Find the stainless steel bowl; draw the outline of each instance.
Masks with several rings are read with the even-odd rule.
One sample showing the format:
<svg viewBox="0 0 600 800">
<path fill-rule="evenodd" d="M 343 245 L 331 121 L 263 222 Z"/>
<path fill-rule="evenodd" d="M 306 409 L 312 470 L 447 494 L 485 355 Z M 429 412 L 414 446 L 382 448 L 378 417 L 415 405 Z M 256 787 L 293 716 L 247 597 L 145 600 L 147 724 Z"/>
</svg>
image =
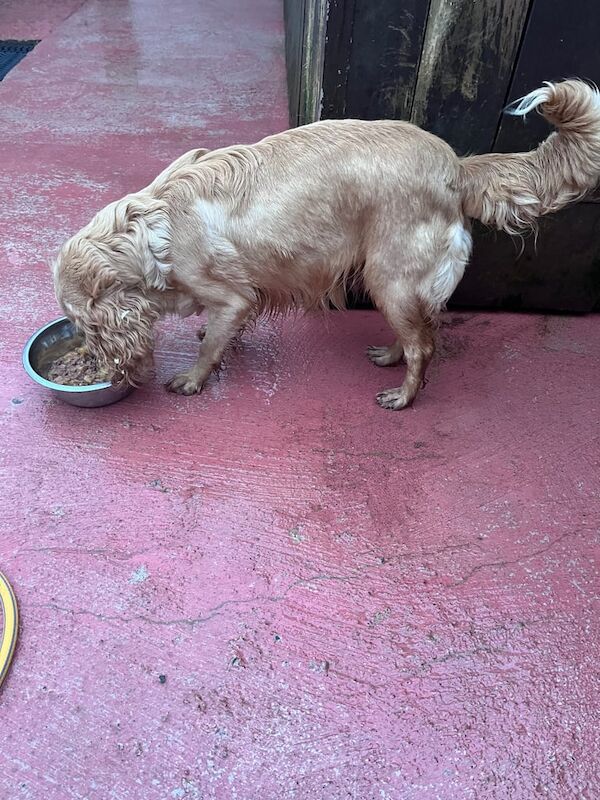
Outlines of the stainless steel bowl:
<svg viewBox="0 0 600 800">
<path fill-rule="evenodd" d="M 55 383 L 46 379 L 43 375 L 49 367 L 51 360 L 64 354 L 80 339 L 71 321 L 65 316 L 42 327 L 28 341 L 23 352 L 23 364 L 26 372 L 37 383 L 46 388 L 63 401 L 72 405 L 83 407 L 99 407 L 109 405 L 122 399 L 132 393 L 133 387 L 115 388 L 108 382 L 82 386 L 68 386 Z"/>
</svg>

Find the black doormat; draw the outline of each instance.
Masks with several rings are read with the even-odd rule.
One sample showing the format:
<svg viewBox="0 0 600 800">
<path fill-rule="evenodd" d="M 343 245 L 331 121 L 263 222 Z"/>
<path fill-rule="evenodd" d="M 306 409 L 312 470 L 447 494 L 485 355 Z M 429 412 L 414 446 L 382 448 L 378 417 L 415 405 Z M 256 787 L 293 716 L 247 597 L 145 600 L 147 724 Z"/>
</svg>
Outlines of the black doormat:
<svg viewBox="0 0 600 800">
<path fill-rule="evenodd" d="M 0 40 L 0 81 L 4 78 L 9 71 L 33 49 L 39 40 L 20 41 L 14 40 Z"/>
</svg>

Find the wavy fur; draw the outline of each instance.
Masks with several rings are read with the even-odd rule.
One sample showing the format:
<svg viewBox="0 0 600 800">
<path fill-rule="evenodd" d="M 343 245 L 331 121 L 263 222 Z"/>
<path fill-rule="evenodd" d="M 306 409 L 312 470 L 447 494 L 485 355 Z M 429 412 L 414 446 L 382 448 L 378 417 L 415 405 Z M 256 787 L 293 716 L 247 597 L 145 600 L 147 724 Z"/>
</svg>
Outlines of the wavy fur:
<svg viewBox="0 0 600 800">
<path fill-rule="evenodd" d="M 207 327 L 196 364 L 172 378 L 168 388 L 187 395 L 198 391 L 218 364 L 229 341 L 249 321 L 264 313 L 344 306 L 347 287 L 357 282 L 385 315 L 396 337 L 391 347 L 372 347 L 368 354 L 375 364 L 388 367 L 404 356 L 408 369 L 402 386 L 379 393 L 378 402 L 386 408 L 402 408 L 414 400 L 433 352 L 435 320 L 461 279 L 471 252 L 470 217 L 512 233 L 534 226 L 538 216 L 555 211 L 595 186 L 600 175 L 600 104 L 597 89 L 577 80 L 543 86 L 512 105 L 510 113 L 522 116 L 537 108 L 559 129 L 531 153 L 480 155 L 460 160 L 442 140 L 405 122 L 326 121 L 268 137 L 260 142 L 212 151 L 194 150 L 181 156 L 146 188 L 107 207 L 63 247 L 55 269 L 56 293 L 64 308 L 85 333 L 90 346 L 108 365 L 117 364 L 123 380 L 135 383 L 143 379 L 152 358 L 152 326 L 165 313 L 187 314 L 206 309 Z"/>
<path fill-rule="evenodd" d="M 556 211 L 581 198 L 597 185 L 600 172 L 600 96 L 596 88 L 581 81 L 571 80 L 556 84 L 548 83 L 512 104 L 507 110 L 511 115 L 524 116 L 536 109 L 559 130 L 552 134 L 533 152 L 513 154 L 491 154 L 469 157 L 461 161 L 461 186 L 464 196 L 465 213 L 487 225 L 515 234 L 535 226 L 539 217 Z"/>
</svg>

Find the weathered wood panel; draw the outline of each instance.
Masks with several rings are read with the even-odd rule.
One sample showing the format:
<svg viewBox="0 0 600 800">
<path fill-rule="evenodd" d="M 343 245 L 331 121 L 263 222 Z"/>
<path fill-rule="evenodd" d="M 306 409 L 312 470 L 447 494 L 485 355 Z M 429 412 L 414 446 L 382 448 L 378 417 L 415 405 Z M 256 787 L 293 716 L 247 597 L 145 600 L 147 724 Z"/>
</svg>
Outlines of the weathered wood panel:
<svg viewBox="0 0 600 800">
<path fill-rule="evenodd" d="M 557 80 L 575 76 L 600 82 L 600 1 L 595 0 L 534 0 L 523 42 L 510 87 L 508 99 L 513 101 L 541 85 L 544 80 Z M 531 113 L 524 124 L 506 116 L 502 119 L 494 149 L 500 152 L 528 150 L 534 147 L 549 134 L 550 128 L 540 115 Z"/>
<path fill-rule="evenodd" d="M 320 118 L 324 59 L 327 37 L 326 32 L 327 24 L 328 0 L 305 0 L 305 25 L 302 78 L 301 86 L 298 125 L 310 123 Z"/>
<path fill-rule="evenodd" d="M 374 3 L 370 0 L 354 0 L 354 20 L 347 87 L 346 116 L 368 119 L 390 118 L 395 119 L 409 119 L 412 105 L 420 54 L 424 36 L 429 2 L 425 0 L 380 0 Z"/>
<path fill-rule="evenodd" d="M 325 20 L 326 46 L 323 60 L 322 103 L 319 109 L 314 102 L 310 104 L 305 115 L 306 122 L 318 117 L 309 115 L 310 109 L 320 112 L 320 118 L 356 117 L 369 119 L 386 118 L 409 119 L 429 3 L 422 0 L 405 0 L 401 4 L 394 0 L 382 0 L 374 4 L 368 0 L 330 0 Z"/>
<path fill-rule="evenodd" d="M 326 119 L 347 117 L 347 86 L 349 78 L 350 62 L 352 47 L 352 35 L 355 18 L 355 0 L 330 0 L 327 24 L 327 42 L 324 60 L 322 91 L 322 101 L 321 118 Z"/>
<path fill-rule="evenodd" d="M 290 120 L 291 125 L 297 125 L 300 98 L 300 93 L 304 34 L 305 0 L 284 0 L 285 41 L 287 78 Z"/>
<path fill-rule="evenodd" d="M 301 125 L 318 119 L 320 115 L 324 56 L 326 42 L 327 0 L 284 0 L 284 12 L 286 31 L 286 63 L 287 67 L 290 120 L 290 125 Z"/>
<path fill-rule="evenodd" d="M 475 226 L 473 258 L 460 285 L 453 296 L 451 306 L 528 310 L 586 312 L 600 309 L 600 204 L 585 203 L 573 206 L 541 220 L 537 243 L 532 235 L 525 239 L 522 254 L 520 241 L 504 234 L 486 230 L 480 225 Z"/>
<path fill-rule="evenodd" d="M 432 0 L 430 7 L 412 112 L 412 121 L 442 137 L 461 153 L 488 151 L 492 148 L 510 80 L 514 62 L 522 36 L 530 0 Z"/>
</svg>

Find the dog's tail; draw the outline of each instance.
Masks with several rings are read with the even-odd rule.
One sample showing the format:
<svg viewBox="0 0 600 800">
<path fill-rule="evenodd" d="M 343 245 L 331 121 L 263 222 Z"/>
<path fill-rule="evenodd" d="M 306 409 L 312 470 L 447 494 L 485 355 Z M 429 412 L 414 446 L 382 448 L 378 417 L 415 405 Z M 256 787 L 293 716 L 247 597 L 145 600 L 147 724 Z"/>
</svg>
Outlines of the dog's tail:
<svg viewBox="0 0 600 800">
<path fill-rule="evenodd" d="M 556 84 L 548 83 L 509 106 L 506 112 L 522 117 L 536 108 L 558 129 L 532 152 L 511 154 L 490 154 L 463 158 L 460 163 L 460 185 L 463 197 L 463 207 L 467 216 L 481 220 L 485 224 L 512 233 L 528 228 L 534 228 L 538 217 L 555 211 L 580 198 L 597 185 L 600 179 L 600 94 L 597 88 L 578 80 L 567 80 Z"/>
</svg>

